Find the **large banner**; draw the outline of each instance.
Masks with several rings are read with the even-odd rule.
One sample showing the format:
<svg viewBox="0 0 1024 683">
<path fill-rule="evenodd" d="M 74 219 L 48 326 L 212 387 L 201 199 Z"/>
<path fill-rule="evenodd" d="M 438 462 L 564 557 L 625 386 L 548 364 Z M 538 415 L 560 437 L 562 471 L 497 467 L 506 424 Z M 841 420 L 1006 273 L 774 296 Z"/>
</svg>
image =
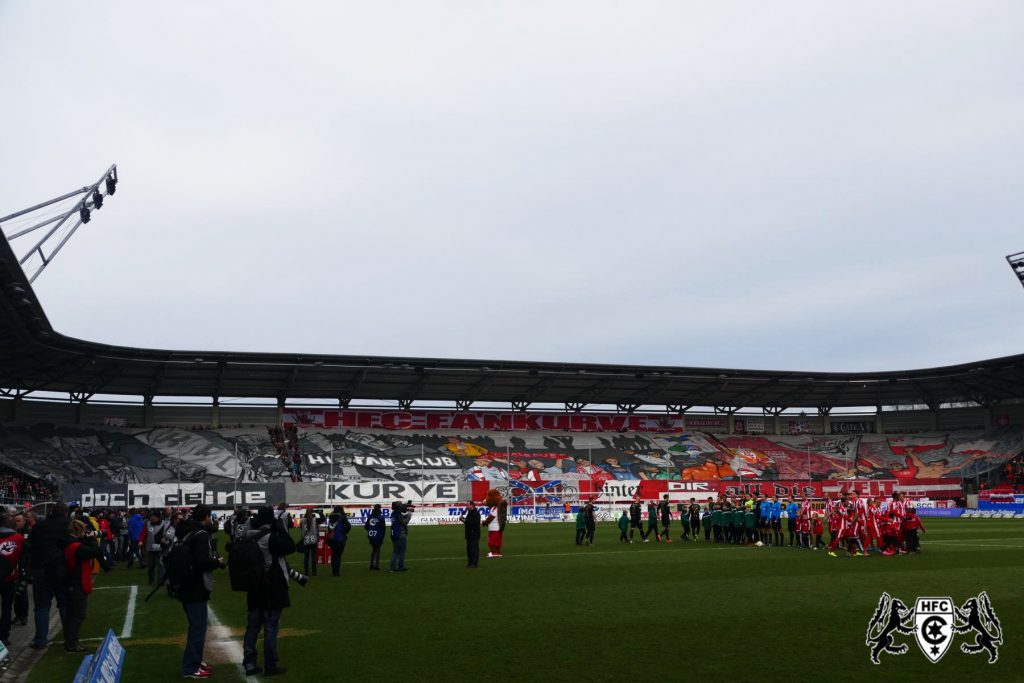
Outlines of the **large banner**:
<svg viewBox="0 0 1024 683">
<path fill-rule="evenodd" d="M 380 504 L 388 507 L 392 502 L 434 503 L 454 503 L 459 501 L 457 482 L 368 482 L 358 483 L 327 483 L 324 502 L 331 505 L 351 505 Z"/>
<path fill-rule="evenodd" d="M 285 500 L 285 485 L 280 483 L 256 485 L 204 484 L 174 484 L 133 484 L 121 486 L 103 484 L 93 485 L 70 485 L 64 488 L 64 499 L 78 503 L 84 508 L 138 508 L 191 507 L 201 503 L 221 507 L 273 505 Z"/>
<path fill-rule="evenodd" d="M 720 481 L 689 482 L 683 481 L 642 481 L 638 487 L 639 497 L 646 500 L 658 499 L 667 494 L 671 502 L 700 500 L 721 495 L 732 497 L 746 494 L 785 498 L 796 497 L 821 498 L 846 492 L 857 491 L 861 496 L 880 497 L 889 497 L 895 492 L 901 492 L 913 497 L 925 496 L 938 499 L 953 498 L 962 495 L 962 484 L 960 479 L 923 479 L 910 482 L 892 479 L 879 480 L 814 481 L 810 480 Z"/>
<path fill-rule="evenodd" d="M 247 506 L 251 508 L 276 504 L 288 500 L 285 483 L 267 483 L 265 484 L 246 484 L 242 485 L 220 484 L 204 484 L 203 497 L 205 504 L 213 506 L 228 506 L 233 507 L 238 505 Z"/>
<path fill-rule="evenodd" d="M 465 411 L 385 410 L 348 410 L 285 408 L 283 414 L 284 423 L 291 425 L 332 429 L 436 430 L 473 431 L 556 431 L 579 432 L 612 432 L 631 431 L 670 432 L 683 430 L 683 419 L 678 416 L 651 414 L 527 413 Z"/>
<path fill-rule="evenodd" d="M 463 482 L 468 481 L 510 482 L 670 480 L 681 481 L 794 481 L 897 480 L 908 483 L 926 479 L 974 477 L 991 472 L 1002 475 L 1006 464 L 1024 450 L 1024 426 L 987 430 L 918 433 L 911 435 L 863 433 L 825 434 L 716 434 L 709 431 L 555 431 L 535 430 L 479 431 L 304 428 L 289 432 L 289 452 L 281 454 L 281 430 L 264 426 L 194 430 L 165 427 L 143 428 L 6 424 L 0 427 L 0 465 L 64 486 L 93 484 L 126 494 L 126 486 L 157 484 L 175 489 L 179 480 L 186 485 L 254 485 L 291 482 L 296 464 L 304 483 L 391 481 Z M 743 429 L 750 433 L 755 422 L 744 417 Z M 624 416 L 597 416 L 601 419 L 628 419 Z M 695 419 L 721 421 L 718 417 Z"/>
</svg>

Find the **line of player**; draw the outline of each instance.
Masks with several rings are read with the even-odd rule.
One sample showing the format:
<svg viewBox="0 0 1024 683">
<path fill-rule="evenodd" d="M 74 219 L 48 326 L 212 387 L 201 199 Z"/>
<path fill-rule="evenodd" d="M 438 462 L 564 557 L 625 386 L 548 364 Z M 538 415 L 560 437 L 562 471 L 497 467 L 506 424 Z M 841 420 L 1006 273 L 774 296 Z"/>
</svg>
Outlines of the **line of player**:
<svg viewBox="0 0 1024 683">
<path fill-rule="evenodd" d="M 678 517 L 682 525 L 681 541 L 698 541 L 702 531 L 705 542 L 757 546 L 790 547 L 815 550 L 826 547 L 830 556 L 837 557 L 836 551 L 843 547 L 849 556 L 868 556 L 871 552 L 886 556 L 920 552 L 920 534 L 926 530 L 915 510 L 902 493 L 894 493 L 890 499 L 862 497 L 855 491 L 828 496 L 822 509 L 807 498 L 800 499 L 745 495 L 736 497 L 708 498 L 704 505 L 695 502 L 677 505 Z M 666 494 L 661 501 L 634 501 L 618 520 L 621 543 L 634 543 L 638 532 L 643 543 L 650 541 L 672 543 L 671 526 L 674 515 Z M 826 523 L 829 533 L 829 543 L 823 541 Z M 643 522 L 646 506 L 646 528 Z"/>
</svg>

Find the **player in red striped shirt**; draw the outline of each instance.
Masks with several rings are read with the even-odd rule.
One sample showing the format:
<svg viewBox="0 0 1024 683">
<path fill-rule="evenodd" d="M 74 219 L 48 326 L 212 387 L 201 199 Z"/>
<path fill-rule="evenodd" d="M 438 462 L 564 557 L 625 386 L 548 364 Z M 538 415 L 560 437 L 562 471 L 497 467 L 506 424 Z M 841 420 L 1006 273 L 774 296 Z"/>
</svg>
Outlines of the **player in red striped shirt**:
<svg viewBox="0 0 1024 683">
<path fill-rule="evenodd" d="M 862 538 L 864 533 L 865 523 L 863 507 L 857 503 L 863 502 L 856 497 L 856 492 L 854 492 L 854 497 L 849 504 L 846 514 L 847 522 L 845 526 L 845 537 L 848 554 L 854 556 L 858 556 L 863 553 L 866 556 Z"/>
<path fill-rule="evenodd" d="M 869 551 L 872 544 L 881 552 L 883 543 L 880 523 L 882 512 L 879 499 L 873 498 L 868 501 L 866 522 L 867 534 L 865 548 Z"/>
<path fill-rule="evenodd" d="M 889 505 L 889 511 L 895 516 L 895 520 L 897 535 L 897 550 L 901 553 L 905 552 L 905 541 L 902 526 L 903 519 L 906 517 L 907 503 L 902 493 L 895 491 L 892 495 L 892 500 Z"/>
</svg>

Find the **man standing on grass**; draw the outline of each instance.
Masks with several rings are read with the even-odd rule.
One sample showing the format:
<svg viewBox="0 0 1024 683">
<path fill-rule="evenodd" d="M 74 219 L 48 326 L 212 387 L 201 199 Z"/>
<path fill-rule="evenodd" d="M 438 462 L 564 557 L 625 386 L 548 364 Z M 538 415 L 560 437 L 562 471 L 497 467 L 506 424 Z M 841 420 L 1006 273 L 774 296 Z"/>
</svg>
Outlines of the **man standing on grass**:
<svg viewBox="0 0 1024 683">
<path fill-rule="evenodd" d="M 744 525 L 746 542 L 751 545 L 756 542 L 756 529 L 757 517 L 752 504 L 748 505 L 744 504 L 743 508 L 744 520 Z"/>
<path fill-rule="evenodd" d="M 700 506 L 695 499 L 691 501 L 688 509 L 689 515 L 689 524 L 693 542 L 698 541 L 698 535 L 701 528 L 701 511 Z"/>
<path fill-rule="evenodd" d="M 575 519 L 576 529 L 575 541 L 577 546 L 582 546 L 586 535 L 586 524 L 584 510 L 583 506 L 580 506 Z"/>
<path fill-rule="evenodd" d="M 367 535 L 368 541 L 371 547 L 370 570 L 380 570 L 380 560 L 381 550 L 386 534 L 386 526 L 380 504 L 375 504 L 364 523 L 364 529 Z"/>
<path fill-rule="evenodd" d="M 656 542 L 660 542 L 661 538 L 660 534 L 658 532 L 658 509 L 656 503 L 652 501 L 650 501 L 647 506 L 647 538 L 644 539 L 644 542 L 649 542 L 650 537 L 653 533 L 656 538 Z"/>
<path fill-rule="evenodd" d="M 779 547 L 783 544 L 782 524 L 781 519 L 783 506 L 776 496 L 773 495 L 770 508 L 771 514 L 771 528 L 774 546 Z"/>
<path fill-rule="evenodd" d="M 148 581 L 150 585 L 163 579 L 164 568 L 161 560 L 169 538 L 174 532 L 168 519 L 162 519 L 159 511 L 154 509 L 151 515 L 150 522 L 146 527 L 145 542 L 147 550 L 146 556 L 147 560 Z"/>
<path fill-rule="evenodd" d="M 596 520 L 595 507 L 591 501 L 587 501 L 584 506 L 584 516 L 586 535 L 586 542 L 587 546 L 593 546 L 596 528 Z"/>
<path fill-rule="evenodd" d="M 201 679 L 212 677 L 211 670 L 203 660 L 208 620 L 208 604 L 213 588 L 213 569 L 224 568 L 224 562 L 213 555 L 211 541 L 212 518 L 209 506 L 201 504 L 194 509 L 191 520 L 181 521 L 175 529 L 179 541 L 191 550 L 193 574 L 183 581 L 178 591 L 178 597 L 182 604 L 188 623 L 185 649 L 182 660 L 182 674 L 184 678 Z"/>
<path fill-rule="evenodd" d="M 469 501 L 467 509 L 460 518 L 464 526 L 464 533 L 466 542 L 467 560 L 467 568 L 477 568 L 478 564 L 480 551 L 479 547 L 481 531 L 481 517 L 480 512 L 473 501 Z"/>
<path fill-rule="evenodd" d="M 133 559 L 138 559 L 140 567 L 145 567 L 145 562 L 144 555 L 141 548 L 141 543 L 145 527 L 145 520 L 137 510 L 133 509 L 127 523 L 128 535 L 127 560 L 127 565 L 130 569 L 133 563 Z"/>
<path fill-rule="evenodd" d="M 667 494 L 665 494 L 662 500 L 659 504 L 659 509 L 662 527 L 662 537 L 665 539 L 666 543 L 672 543 L 670 535 L 671 510 Z"/>
<path fill-rule="evenodd" d="M 642 523 L 642 509 L 639 500 L 633 500 L 629 507 L 630 531 L 629 537 L 631 544 L 635 536 L 635 532 L 639 529 L 642 541 L 646 540 L 646 534 L 643 530 Z"/>
<path fill-rule="evenodd" d="M 31 573 L 28 553 L 23 550 L 29 546 L 29 538 L 36 521 L 35 513 L 31 511 L 15 514 L 15 530 L 24 537 L 25 541 L 18 569 L 21 584 L 16 591 L 13 605 L 14 613 L 14 623 L 21 625 L 27 625 L 28 611 L 28 587 Z"/>
<path fill-rule="evenodd" d="M 35 525 L 29 540 L 31 559 L 31 574 L 33 578 L 33 590 L 35 633 L 31 646 L 34 649 L 45 649 L 49 644 L 49 622 L 51 605 L 55 601 L 59 612 L 64 613 L 67 590 L 66 583 L 67 573 L 63 550 L 68 542 L 69 519 L 67 513 L 67 508 L 62 502 L 52 505 L 46 518 Z"/>
<path fill-rule="evenodd" d="M 261 674 L 268 676 L 284 674 L 287 669 L 279 665 L 277 643 L 283 609 L 290 607 L 289 582 L 289 568 L 284 558 L 295 551 L 295 544 L 283 520 L 268 506 L 259 510 L 246 538 L 256 543 L 259 549 L 265 580 L 257 589 L 247 591 L 247 624 L 243 642 L 243 666 L 247 676 Z M 264 668 L 259 668 L 257 645 L 261 630 L 263 632 L 264 656 Z"/>
<path fill-rule="evenodd" d="M 0 511 L 0 577 L 0 634 L 0 641 L 7 647 L 10 642 L 10 631 L 14 606 L 15 595 L 19 578 L 19 564 L 25 541 L 24 537 L 18 532 L 18 524 L 4 513 Z"/>
<path fill-rule="evenodd" d="M 396 501 L 392 504 L 391 519 L 391 536 L 393 547 L 389 565 L 391 573 L 408 571 L 405 565 L 405 555 L 407 546 L 408 526 L 412 515 L 409 506 Z"/>
<path fill-rule="evenodd" d="M 713 506 L 710 502 L 707 506 L 701 519 L 701 523 L 704 531 L 704 538 L 706 542 L 711 540 L 711 536 L 713 525 L 713 512 L 712 508 Z"/>
<path fill-rule="evenodd" d="M 626 511 L 624 509 L 617 523 L 620 530 L 620 536 L 619 541 L 622 543 L 632 543 L 628 537 L 627 531 L 629 527 L 629 519 Z"/>
</svg>

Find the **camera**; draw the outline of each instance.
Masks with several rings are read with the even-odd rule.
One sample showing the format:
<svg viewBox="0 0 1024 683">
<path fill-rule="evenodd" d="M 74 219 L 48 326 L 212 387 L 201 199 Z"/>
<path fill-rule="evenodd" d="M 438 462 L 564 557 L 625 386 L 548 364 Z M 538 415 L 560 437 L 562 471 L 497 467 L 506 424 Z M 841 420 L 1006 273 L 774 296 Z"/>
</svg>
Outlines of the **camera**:
<svg viewBox="0 0 1024 683">
<path fill-rule="evenodd" d="M 305 587 L 309 580 L 308 576 L 304 575 L 289 567 L 288 570 L 288 576 L 302 587 Z"/>
</svg>

